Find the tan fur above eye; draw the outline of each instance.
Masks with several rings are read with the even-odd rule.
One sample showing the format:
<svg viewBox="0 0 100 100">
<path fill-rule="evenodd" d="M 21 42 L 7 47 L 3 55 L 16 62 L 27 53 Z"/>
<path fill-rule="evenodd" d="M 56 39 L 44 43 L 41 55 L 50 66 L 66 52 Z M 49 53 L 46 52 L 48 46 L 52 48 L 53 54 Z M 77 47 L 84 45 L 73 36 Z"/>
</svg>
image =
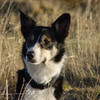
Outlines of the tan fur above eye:
<svg viewBox="0 0 100 100">
<path fill-rule="evenodd" d="M 51 42 L 50 38 L 45 35 L 42 36 L 42 41 L 40 42 L 43 42 L 47 43 Z"/>
<path fill-rule="evenodd" d="M 51 39 L 45 35 L 43 35 L 41 41 L 41 43 L 40 43 L 43 48 L 48 48 L 51 44 Z"/>
</svg>

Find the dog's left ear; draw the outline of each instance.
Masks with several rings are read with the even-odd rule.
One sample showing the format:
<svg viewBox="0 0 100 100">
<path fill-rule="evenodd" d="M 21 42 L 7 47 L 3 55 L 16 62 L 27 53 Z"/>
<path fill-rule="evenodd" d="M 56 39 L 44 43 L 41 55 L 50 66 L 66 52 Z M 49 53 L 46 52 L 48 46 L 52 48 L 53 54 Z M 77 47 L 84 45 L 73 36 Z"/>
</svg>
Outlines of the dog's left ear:
<svg viewBox="0 0 100 100">
<path fill-rule="evenodd" d="M 67 31 L 69 31 L 70 21 L 71 17 L 70 19 L 70 14 L 66 13 L 65 13 L 59 17 L 52 25 L 53 30 L 55 31 L 55 35 L 58 42 L 63 42 L 66 37 L 67 37 L 69 32 Z"/>
<path fill-rule="evenodd" d="M 21 26 L 21 30 L 25 39 L 27 38 L 32 29 L 36 26 L 36 22 L 31 18 L 20 10 L 19 9 L 20 13 L 20 18 Z"/>
</svg>

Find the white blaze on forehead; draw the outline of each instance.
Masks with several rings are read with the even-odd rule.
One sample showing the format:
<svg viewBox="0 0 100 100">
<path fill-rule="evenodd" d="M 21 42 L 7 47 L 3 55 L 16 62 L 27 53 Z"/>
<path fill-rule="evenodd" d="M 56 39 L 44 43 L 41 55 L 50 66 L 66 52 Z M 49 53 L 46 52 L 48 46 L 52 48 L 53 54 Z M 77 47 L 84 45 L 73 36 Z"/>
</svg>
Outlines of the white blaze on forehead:
<svg viewBox="0 0 100 100">
<path fill-rule="evenodd" d="M 42 34 L 40 34 L 37 39 L 36 43 L 38 43 L 40 38 Z"/>
<path fill-rule="evenodd" d="M 33 45 L 35 46 L 33 46 L 29 48 L 28 47 L 27 53 L 31 51 L 35 52 L 34 53 L 34 60 L 39 63 L 42 59 L 41 58 L 41 50 L 39 42 L 39 40 L 41 36 L 41 34 L 40 34 L 37 39 L 36 43 Z"/>
<path fill-rule="evenodd" d="M 27 52 L 32 51 L 33 51 L 34 48 L 36 48 L 35 45 L 39 44 L 40 43 L 38 43 L 41 36 L 41 33 L 38 37 L 36 42 L 34 46 L 31 47 L 29 48 Z"/>
</svg>

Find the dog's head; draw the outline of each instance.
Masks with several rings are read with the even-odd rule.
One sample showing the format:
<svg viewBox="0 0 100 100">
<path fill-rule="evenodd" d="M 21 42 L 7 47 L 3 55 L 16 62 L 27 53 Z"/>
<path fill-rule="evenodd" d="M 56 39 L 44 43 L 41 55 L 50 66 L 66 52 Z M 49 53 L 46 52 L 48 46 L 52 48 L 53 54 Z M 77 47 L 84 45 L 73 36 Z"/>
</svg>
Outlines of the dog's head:
<svg viewBox="0 0 100 100">
<path fill-rule="evenodd" d="M 68 36 L 68 32 L 70 24 L 70 15 L 66 13 L 60 16 L 51 26 L 52 27 L 37 26 L 35 21 L 31 18 L 25 14 L 21 11 L 20 12 L 21 26 L 21 30 L 23 35 L 25 39 L 25 43 L 24 43 L 22 52 L 23 56 L 24 59 L 29 63 L 34 64 L 38 64 L 46 62 L 46 61 L 54 59 L 54 61 L 56 61 L 60 60 L 59 57 L 59 56 L 63 56 L 64 50 L 64 41 L 67 36 Z"/>
</svg>

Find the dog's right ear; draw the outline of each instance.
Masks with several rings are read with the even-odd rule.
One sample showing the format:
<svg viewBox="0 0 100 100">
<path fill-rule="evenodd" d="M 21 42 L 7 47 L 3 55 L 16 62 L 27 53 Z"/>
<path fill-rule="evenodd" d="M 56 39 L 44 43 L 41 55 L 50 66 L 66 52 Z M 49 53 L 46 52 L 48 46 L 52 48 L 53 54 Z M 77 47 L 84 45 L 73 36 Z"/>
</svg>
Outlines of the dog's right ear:
<svg viewBox="0 0 100 100">
<path fill-rule="evenodd" d="M 69 33 L 70 21 L 71 19 L 70 14 L 66 13 L 63 14 L 58 18 L 57 19 L 52 25 L 53 30 L 55 31 L 55 35 L 58 42 L 64 42 L 65 38 L 67 37 Z"/>
<path fill-rule="evenodd" d="M 33 27 L 34 28 L 36 26 L 36 22 L 31 18 L 25 14 L 20 10 L 19 9 L 20 13 L 20 17 L 21 27 L 21 32 L 22 32 L 25 39 L 27 38 Z"/>
</svg>

